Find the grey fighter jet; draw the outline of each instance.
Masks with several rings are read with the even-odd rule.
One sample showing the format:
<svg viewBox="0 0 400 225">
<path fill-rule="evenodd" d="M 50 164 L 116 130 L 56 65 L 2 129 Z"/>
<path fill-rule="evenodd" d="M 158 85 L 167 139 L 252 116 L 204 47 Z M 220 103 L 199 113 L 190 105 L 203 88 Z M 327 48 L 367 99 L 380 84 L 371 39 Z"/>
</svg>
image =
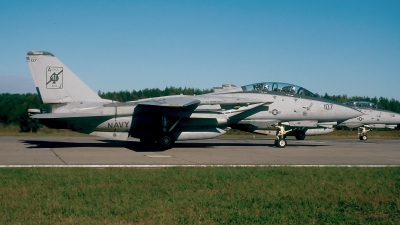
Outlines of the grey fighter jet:
<svg viewBox="0 0 400 225">
<path fill-rule="evenodd" d="M 320 98 L 316 95 L 303 87 L 291 84 L 275 82 L 262 82 L 239 87 L 229 84 L 214 88 L 214 94 L 220 94 L 230 96 L 229 93 L 233 93 L 241 95 L 243 93 L 254 93 L 263 94 L 265 98 L 273 98 L 272 103 L 268 105 L 267 113 L 261 111 L 255 115 L 242 119 L 236 123 L 231 124 L 232 128 L 254 133 L 266 135 L 277 135 L 275 145 L 279 148 L 282 141 L 286 136 L 295 136 L 297 140 L 304 140 L 307 135 L 318 135 L 330 133 L 334 130 L 332 126 L 337 125 L 337 121 L 332 120 L 333 117 L 339 118 L 339 113 L 343 112 L 342 118 L 352 114 L 346 109 L 338 107 L 339 103 Z M 280 109 L 284 109 L 282 115 Z M 361 115 L 359 111 L 354 113 Z M 232 117 L 231 121 L 235 120 Z M 254 96 L 251 98 L 258 98 Z M 339 122 L 344 121 L 340 119 Z"/>
<path fill-rule="evenodd" d="M 363 101 L 352 101 L 350 102 L 343 103 L 344 105 L 353 107 L 361 111 L 364 114 L 337 124 L 337 126 L 343 126 L 351 128 L 358 128 L 358 135 L 360 140 L 368 140 L 366 133 L 371 130 L 367 128 L 386 128 L 393 129 L 400 126 L 400 114 L 390 111 L 386 110 L 379 106 L 371 102 Z"/>
<path fill-rule="evenodd" d="M 306 136 L 310 136 L 328 134 L 334 130 L 333 126 L 338 124 L 335 122 L 326 122 L 324 123 L 319 123 L 318 128 L 314 128 L 314 126 L 310 127 L 301 127 L 293 126 L 295 127 L 286 126 L 286 129 L 290 129 L 292 131 L 286 132 L 285 136 L 294 136 L 298 140 L 304 140 Z M 243 127 L 237 126 L 235 127 L 241 130 L 258 134 L 267 135 L 272 135 L 276 136 L 277 130 L 275 126 L 267 127 L 260 129 L 259 127 L 245 126 Z M 294 85 L 282 83 L 272 82 L 265 82 L 263 83 L 257 83 L 252 85 L 254 90 L 263 90 L 268 89 L 273 86 L 287 87 L 291 87 L 292 90 L 302 90 L 304 89 Z M 223 84 L 222 87 L 214 87 L 213 89 L 215 93 L 219 92 L 223 93 L 232 92 L 243 91 L 243 87 L 238 89 L 237 89 L 235 85 L 231 84 Z M 316 96 L 307 90 L 307 91 L 303 93 L 307 93 L 307 96 Z M 268 90 L 271 94 L 273 90 Z M 303 95 L 302 91 L 300 91 L 300 94 Z"/>
<path fill-rule="evenodd" d="M 38 118 L 39 122 L 51 128 L 68 129 L 84 133 L 120 140 L 125 140 L 129 137 L 139 138 L 141 143 L 155 145 L 163 149 L 171 148 L 176 140 L 203 139 L 213 138 L 225 133 L 228 128 L 234 128 L 253 132 L 271 127 L 278 129 L 275 142 L 276 147 L 285 147 L 287 142 L 285 138 L 287 133 L 292 131 L 289 127 L 301 128 L 308 127 L 317 127 L 324 124 L 330 124 L 334 121 L 342 121 L 361 115 L 361 112 L 348 106 L 342 105 L 319 98 L 307 90 L 298 86 L 280 83 L 261 83 L 240 87 L 232 87 L 213 93 L 196 96 L 178 95 L 144 99 L 130 102 L 117 102 L 101 98 L 85 84 L 79 78 L 51 53 L 43 51 L 29 51 L 26 58 L 31 71 L 38 94 L 44 104 L 51 104 L 51 112 L 43 112 L 37 109 L 29 110 L 32 118 Z"/>
</svg>

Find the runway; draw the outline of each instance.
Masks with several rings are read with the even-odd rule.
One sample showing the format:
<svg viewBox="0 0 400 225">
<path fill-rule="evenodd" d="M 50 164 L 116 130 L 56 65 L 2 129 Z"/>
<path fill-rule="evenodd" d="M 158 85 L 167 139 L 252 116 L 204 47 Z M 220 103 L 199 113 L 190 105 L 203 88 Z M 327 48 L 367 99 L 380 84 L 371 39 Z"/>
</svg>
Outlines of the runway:
<svg viewBox="0 0 400 225">
<path fill-rule="evenodd" d="M 177 142 L 174 148 L 164 151 L 159 151 L 149 148 L 143 148 L 136 139 L 131 139 L 127 142 L 113 141 L 95 137 L 30 137 L 0 137 L 0 167 L 26 167 L 30 166 L 89 167 L 125 167 L 157 167 L 180 166 L 284 166 L 394 166 L 400 166 L 400 140 L 385 140 L 381 139 L 362 141 L 357 139 L 335 140 L 288 140 L 287 148 L 275 148 L 272 139 L 214 139 Z"/>
</svg>

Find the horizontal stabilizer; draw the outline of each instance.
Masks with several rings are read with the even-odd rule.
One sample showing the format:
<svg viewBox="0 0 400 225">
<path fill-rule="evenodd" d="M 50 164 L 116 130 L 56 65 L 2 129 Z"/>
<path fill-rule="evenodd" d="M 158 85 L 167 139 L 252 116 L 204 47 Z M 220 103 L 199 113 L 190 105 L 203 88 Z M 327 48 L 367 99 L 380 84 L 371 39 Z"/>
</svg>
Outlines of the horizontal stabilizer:
<svg viewBox="0 0 400 225">
<path fill-rule="evenodd" d="M 43 114 L 36 114 L 31 116 L 31 118 L 38 119 L 55 119 L 80 118 L 80 119 L 96 117 L 112 117 L 116 116 L 114 114 L 110 115 L 98 114 L 78 113 L 45 113 Z"/>
</svg>

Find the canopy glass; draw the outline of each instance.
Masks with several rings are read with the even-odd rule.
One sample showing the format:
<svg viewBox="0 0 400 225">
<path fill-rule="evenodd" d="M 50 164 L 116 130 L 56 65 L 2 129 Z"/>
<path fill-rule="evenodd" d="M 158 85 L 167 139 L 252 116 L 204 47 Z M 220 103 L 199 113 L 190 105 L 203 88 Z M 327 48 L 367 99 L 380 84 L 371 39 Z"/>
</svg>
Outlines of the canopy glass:
<svg viewBox="0 0 400 225">
<path fill-rule="evenodd" d="M 257 83 L 244 86 L 240 87 L 246 92 L 246 91 L 250 92 L 252 91 L 264 93 L 268 93 L 279 92 L 284 94 L 295 95 L 300 95 L 312 97 L 317 97 L 315 94 L 304 88 L 296 85 L 286 83 L 274 82 L 260 82 L 262 83 Z"/>
<path fill-rule="evenodd" d="M 365 108 L 380 109 L 384 110 L 384 108 L 379 106 L 374 103 L 366 101 L 348 101 L 350 102 L 346 102 L 342 104 L 353 107 L 361 108 Z"/>
</svg>

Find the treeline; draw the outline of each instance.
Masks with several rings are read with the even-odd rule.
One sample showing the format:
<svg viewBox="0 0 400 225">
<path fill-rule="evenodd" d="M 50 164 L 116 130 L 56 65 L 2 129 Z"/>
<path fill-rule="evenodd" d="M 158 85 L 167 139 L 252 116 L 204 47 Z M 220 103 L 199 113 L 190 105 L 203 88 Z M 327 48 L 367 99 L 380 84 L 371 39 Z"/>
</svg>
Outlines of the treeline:
<svg viewBox="0 0 400 225">
<path fill-rule="evenodd" d="M 37 94 L 30 94 L 32 93 L 24 94 L 10 94 L 6 93 L 4 94 L 0 94 L 0 122 L 4 125 L 14 124 L 20 126 L 20 132 L 27 132 L 31 131 L 35 132 L 39 129 L 40 125 L 39 125 L 38 121 L 29 118 L 27 110 L 30 108 L 35 108 L 40 109 L 44 107 L 41 103 L 39 99 Z"/>
<path fill-rule="evenodd" d="M 35 108 L 40 109 L 49 108 L 45 105 L 41 104 L 37 94 L 0 94 L 0 123 L 4 125 L 14 124 L 19 125 L 22 132 L 37 131 L 40 127 L 36 120 L 29 119 L 27 111 L 30 108 Z M 99 91 L 98 93 L 101 98 L 103 98 L 122 102 L 140 100 L 139 99 L 181 94 L 186 95 L 199 95 L 212 92 L 212 89 L 207 89 L 183 88 L 167 87 L 163 90 L 156 88 L 147 88 L 142 90 L 136 91 L 103 92 Z M 367 97 L 349 97 L 346 95 L 330 95 L 326 94 L 324 95 L 320 95 L 320 97 L 342 103 L 343 102 L 351 101 L 355 100 L 372 102 L 388 110 L 400 113 L 400 103 L 398 100 L 381 97 L 380 98 L 374 97 L 373 98 Z"/>
<path fill-rule="evenodd" d="M 213 92 L 213 89 L 206 89 L 200 90 L 202 89 L 187 88 L 183 88 L 167 87 L 163 90 L 156 88 L 148 89 L 148 88 L 138 91 L 134 90 L 130 92 L 131 91 L 108 92 L 106 93 L 99 91 L 98 94 L 101 98 L 113 100 L 120 102 L 133 101 L 146 98 L 150 98 L 163 96 L 176 95 L 181 95 L 179 94 L 188 95 L 199 95 Z"/>
</svg>

